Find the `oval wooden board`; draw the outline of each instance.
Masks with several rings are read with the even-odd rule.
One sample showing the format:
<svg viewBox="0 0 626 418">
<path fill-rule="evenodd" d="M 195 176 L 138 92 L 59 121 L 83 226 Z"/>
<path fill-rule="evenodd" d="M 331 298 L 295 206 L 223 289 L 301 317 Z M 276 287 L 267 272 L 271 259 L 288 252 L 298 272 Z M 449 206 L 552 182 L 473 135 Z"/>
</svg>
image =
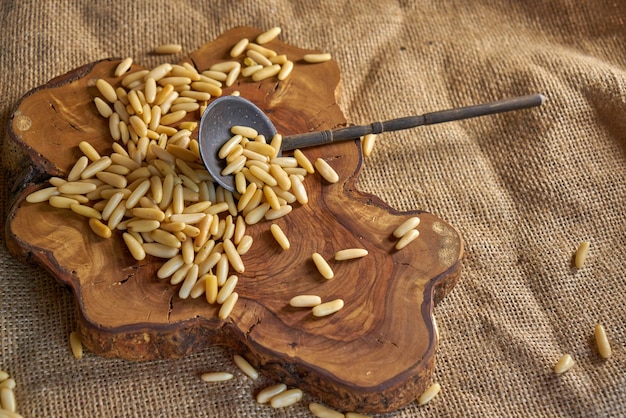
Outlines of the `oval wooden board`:
<svg viewBox="0 0 626 418">
<path fill-rule="evenodd" d="M 397 212 L 376 197 L 360 192 L 356 186 L 362 158 L 358 140 L 306 149 L 309 159 L 324 158 L 337 170 L 341 181 L 328 185 L 317 174 L 306 177 L 309 205 L 296 206 L 291 214 L 276 221 L 289 237 L 293 248 L 284 252 L 271 237 L 268 221 L 247 228 L 256 243 L 244 257 L 245 272 L 239 275 L 239 301 L 228 320 L 217 320 L 217 307 L 207 304 L 204 298 L 180 300 L 177 288 L 154 276 L 162 261 L 151 257 L 139 262 L 132 258 L 117 234 L 111 239 L 100 239 L 91 232 L 85 219 L 67 210 L 54 209 L 47 204 L 28 204 L 25 195 L 44 186 L 50 176 L 65 176 L 81 153 L 77 144 L 86 139 L 104 156 L 112 151 L 107 122 L 99 116 L 92 101 L 97 92 L 93 84 L 98 77 L 117 85 L 112 73 L 120 60 L 109 59 L 87 65 L 59 77 L 25 95 L 11 117 L 10 136 L 23 152 L 13 154 L 8 167 L 17 184 L 7 221 L 7 245 L 14 257 L 43 266 L 60 282 L 70 287 L 76 300 L 80 335 L 87 348 L 97 355 L 134 360 L 181 357 L 214 344 L 225 346 L 244 356 L 265 375 L 301 389 L 342 410 L 388 412 L 409 403 L 428 386 L 434 368 L 437 337 L 432 313 L 434 304 L 452 289 L 460 273 L 463 244 L 459 233 L 447 223 L 428 212 Z M 284 135 L 345 126 L 346 121 L 334 97 L 341 78 L 335 61 L 312 65 L 300 61 L 307 52 L 276 40 L 268 46 L 296 61 L 296 69 L 287 81 L 268 80 L 258 83 L 240 81 L 223 93 L 237 90 L 261 107 Z M 217 62 L 227 60 L 230 47 L 244 36 L 253 40 L 260 31 L 252 28 L 235 28 L 184 58 L 202 71 Z M 318 294 L 326 301 L 342 297 L 345 308 L 329 317 L 314 318 L 308 309 L 292 309 L 287 302 L 297 294 Z M 393 230 L 408 217 L 417 215 L 421 218 L 419 238 L 401 251 L 394 250 Z M 358 260 L 338 262 L 331 259 L 337 250 L 355 247 L 368 249 L 370 255 Z M 323 280 L 310 258 L 317 251 L 330 261 L 335 279 Z"/>
</svg>

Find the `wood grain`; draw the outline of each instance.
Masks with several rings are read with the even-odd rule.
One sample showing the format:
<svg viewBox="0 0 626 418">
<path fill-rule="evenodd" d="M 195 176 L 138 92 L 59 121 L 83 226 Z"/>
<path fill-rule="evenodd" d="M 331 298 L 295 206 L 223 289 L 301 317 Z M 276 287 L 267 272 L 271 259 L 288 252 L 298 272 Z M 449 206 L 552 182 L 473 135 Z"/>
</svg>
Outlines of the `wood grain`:
<svg viewBox="0 0 626 418">
<path fill-rule="evenodd" d="M 16 183 L 6 229 L 7 246 L 15 257 L 42 266 L 74 293 L 79 319 L 79 332 L 86 347 L 96 355 L 134 360 L 181 357 L 217 343 L 242 355 L 269 377 L 300 388 L 339 409 L 369 412 L 392 411 L 414 400 L 428 385 L 433 372 L 437 340 L 432 314 L 434 305 L 450 291 L 460 275 L 463 242 L 455 228 L 432 214 L 419 211 L 397 212 L 376 197 L 357 190 L 358 173 L 363 162 L 358 140 L 304 150 L 309 159 L 324 158 L 338 171 L 341 181 L 328 185 L 318 175 L 306 176 L 309 205 L 297 206 L 291 214 L 276 221 L 289 238 L 293 247 L 285 252 L 272 238 L 267 221 L 248 228 L 256 243 L 243 258 L 246 268 L 236 287 L 241 299 L 228 320 L 217 320 L 217 306 L 208 305 L 203 298 L 179 300 L 177 287 L 156 278 L 155 273 L 163 261 L 150 257 L 139 263 L 130 256 L 117 231 L 111 239 L 101 239 L 91 232 L 85 219 L 70 211 L 52 208 L 47 203 L 29 204 L 23 199 L 32 191 L 45 186 L 49 176 L 65 176 L 81 153 L 77 143 L 87 139 L 102 155 L 112 152 L 107 122 L 99 116 L 92 101 L 97 92 L 93 84 L 98 77 L 117 83 L 112 74 L 119 60 L 113 59 L 93 63 L 72 71 L 31 92 L 20 101 L 11 119 L 10 136 L 23 152 L 14 154 L 9 168 Z M 223 91 L 225 95 L 236 89 L 264 110 L 284 135 L 347 125 L 335 96 L 340 83 L 339 68 L 334 61 L 313 65 L 300 62 L 307 52 L 276 40 L 268 45 L 296 62 L 296 69 L 287 81 L 268 80 L 258 83 L 243 80 Z M 229 59 L 228 50 L 242 37 L 254 38 L 261 31 L 251 28 L 236 28 L 189 54 L 186 60 L 202 71 L 214 63 Z M 290 308 L 289 299 L 298 294 L 317 294 L 325 301 L 342 297 L 345 308 L 329 317 L 315 318 L 308 309 Z M 419 238 L 403 250 L 395 251 L 392 232 L 404 219 L 417 214 L 421 217 Z M 333 280 L 322 279 L 310 258 L 317 251 L 329 261 L 336 275 Z M 336 251 L 352 247 L 365 248 L 370 253 L 362 259 L 337 262 L 331 259 Z"/>
</svg>

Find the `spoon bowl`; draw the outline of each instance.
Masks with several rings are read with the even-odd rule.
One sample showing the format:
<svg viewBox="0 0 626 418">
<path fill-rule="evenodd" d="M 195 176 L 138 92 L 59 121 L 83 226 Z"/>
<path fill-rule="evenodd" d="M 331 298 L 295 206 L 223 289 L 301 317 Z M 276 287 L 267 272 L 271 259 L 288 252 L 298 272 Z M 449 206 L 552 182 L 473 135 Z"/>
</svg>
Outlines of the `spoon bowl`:
<svg viewBox="0 0 626 418">
<path fill-rule="evenodd" d="M 230 128 L 235 125 L 251 127 L 256 129 L 258 133 L 270 139 L 277 133 L 276 128 L 263 111 L 247 99 L 237 96 L 222 96 L 211 102 L 207 107 L 201 118 L 198 138 L 200 155 L 203 163 L 214 180 L 227 190 L 235 191 L 235 180 L 233 175 L 222 175 L 221 172 L 226 165 L 225 160 L 218 157 L 219 150 L 232 135 Z"/>
</svg>

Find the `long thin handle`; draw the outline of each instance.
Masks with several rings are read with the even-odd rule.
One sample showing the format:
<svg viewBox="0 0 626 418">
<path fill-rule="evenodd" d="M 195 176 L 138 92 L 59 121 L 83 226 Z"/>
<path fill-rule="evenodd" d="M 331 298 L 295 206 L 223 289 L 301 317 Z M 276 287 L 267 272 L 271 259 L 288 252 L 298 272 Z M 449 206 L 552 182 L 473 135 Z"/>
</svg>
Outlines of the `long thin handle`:
<svg viewBox="0 0 626 418">
<path fill-rule="evenodd" d="M 328 143 L 355 139 L 366 135 L 408 129 L 420 126 L 459 120 L 534 107 L 541 105 L 545 100 L 545 96 L 538 94 L 506 99 L 494 102 L 428 113 L 421 115 L 404 117 L 381 122 L 377 122 L 367 125 L 357 125 L 335 130 L 318 131 L 288 136 L 283 139 L 282 150 L 290 150 Z"/>
</svg>

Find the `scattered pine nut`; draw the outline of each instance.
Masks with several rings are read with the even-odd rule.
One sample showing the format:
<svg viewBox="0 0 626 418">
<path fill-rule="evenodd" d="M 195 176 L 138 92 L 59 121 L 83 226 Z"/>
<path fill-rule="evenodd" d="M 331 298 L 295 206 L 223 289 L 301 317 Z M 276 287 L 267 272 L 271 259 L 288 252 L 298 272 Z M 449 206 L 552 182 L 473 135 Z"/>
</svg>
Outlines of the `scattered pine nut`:
<svg viewBox="0 0 626 418">
<path fill-rule="evenodd" d="M 303 393 L 301 390 L 296 388 L 287 390 L 280 393 L 271 398 L 270 405 L 274 408 L 280 408 L 292 405 L 298 402 L 302 399 Z"/>
<path fill-rule="evenodd" d="M 361 142 L 362 146 L 362 151 L 364 156 L 367 157 L 371 156 L 371 154 L 373 150 L 377 136 L 376 134 L 368 134 L 363 137 Z"/>
<path fill-rule="evenodd" d="M 8 388 L 4 387 L 0 389 L 0 405 L 3 407 L 0 410 L 1 415 L 5 410 L 11 413 L 16 413 L 16 404 L 15 395 L 13 389 Z"/>
<path fill-rule="evenodd" d="M 315 417 L 322 418 L 343 418 L 346 416 L 342 413 L 337 411 L 318 403 L 313 402 L 309 404 L 309 411 L 312 412 Z"/>
<path fill-rule="evenodd" d="M 590 245 L 590 241 L 585 241 L 581 242 L 575 254 L 574 260 L 574 264 L 576 268 L 582 268 L 588 255 Z"/>
<path fill-rule="evenodd" d="M 314 164 L 316 169 L 325 180 L 330 183 L 338 183 L 339 177 L 335 170 L 324 160 L 320 158 L 317 158 Z"/>
<path fill-rule="evenodd" d="M 410 243 L 416 239 L 419 235 L 419 231 L 414 229 L 410 229 L 407 233 L 403 235 L 401 239 L 396 243 L 395 247 L 398 251 L 404 248 Z"/>
<path fill-rule="evenodd" d="M 270 402 L 271 399 L 277 395 L 287 390 L 287 386 L 283 383 L 273 385 L 269 386 L 263 389 L 257 394 L 256 399 L 257 403 L 264 404 Z"/>
<path fill-rule="evenodd" d="M 238 299 L 238 294 L 237 292 L 233 292 L 226 300 L 222 306 L 221 307 L 218 313 L 218 317 L 223 320 L 228 318 L 230 315 Z"/>
<path fill-rule="evenodd" d="M 312 259 L 318 270 L 322 276 L 326 279 L 331 279 L 335 276 L 331 268 L 324 258 L 319 253 L 315 253 L 312 255 Z"/>
<path fill-rule="evenodd" d="M 201 380 L 202 380 L 206 382 L 220 382 L 229 380 L 233 378 L 233 374 L 226 372 L 206 372 L 201 375 Z"/>
<path fill-rule="evenodd" d="M 155 54 L 164 55 L 170 54 L 174 54 L 178 53 L 182 51 L 182 46 L 178 44 L 164 44 L 156 47 L 155 46 L 154 52 Z"/>
<path fill-rule="evenodd" d="M 371 416 L 358 413 L 354 412 L 348 412 L 345 414 L 345 418 L 371 418 Z"/>
<path fill-rule="evenodd" d="M 557 374 L 561 374 L 566 372 L 573 367 L 575 363 L 571 356 L 568 354 L 566 354 L 562 356 L 554 367 L 554 372 Z"/>
<path fill-rule="evenodd" d="M 239 355 L 234 355 L 233 358 L 234 361 L 241 371 L 249 377 L 254 380 L 258 379 L 259 375 L 258 372 L 246 359 Z"/>
<path fill-rule="evenodd" d="M 335 254 L 334 259 L 338 261 L 348 260 L 353 259 L 365 257 L 368 253 L 367 249 L 355 248 L 349 248 L 351 249 L 346 249 L 338 251 Z"/>
<path fill-rule="evenodd" d="M 330 315 L 339 311 L 344 307 L 344 301 L 341 299 L 335 299 L 335 300 L 323 303 L 316 306 L 312 308 L 312 314 L 317 317 L 321 317 L 325 316 Z"/>
<path fill-rule="evenodd" d="M 601 357 L 607 360 L 611 356 L 612 352 L 609 341 L 604 328 L 601 324 L 596 324 L 594 328 L 594 335 L 598 352 Z"/>
<path fill-rule="evenodd" d="M 321 298 L 316 295 L 299 295 L 290 299 L 289 305 L 293 307 L 306 308 L 311 308 L 321 304 L 322 302 Z"/>
<path fill-rule="evenodd" d="M 132 58 L 128 57 L 121 61 L 116 68 L 115 73 L 114 73 L 116 77 L 120 77 L 124 74 L 130 69 L 133 62 Z"/>
<path fill-rule="evenodd" d="M 276 241 L 281 247 L 284 250 L 288 250 L 290 247 L 290 243 L 288 239 L 278 224 L 272 224 L 270 228 L 270 230 L 273 236 Z"/>
<path fill-rule="evenodd" d="M 440 392 L 441 388 L 440 384 L 438 383 L 434 383 L 428 387 L 417 399 L 418 404 L 420 405 L 424 405 L 428 403 Z"/>
<path fill-rule="evenodd" d="M 329 53 L 321 53 L 317 54 L 305 54 L 303 58 L 305 62 L 310 63 L 320 63 L 325 62 L 331 60 L 331 54 Z"/>
<path fill-rule="evenodd" d="M 279 27 L 274 27 L 260 34 L 256 39 L 256 43 L 260 45 L 262 45 L 271 41 L 275 39 L 281 32 L 281 28 Z"/>
<path fill-rule="evenodd" d="M 408 232 L 412 229 L 416 229 L 420 222 L 420 217 L 414 216 L 406 220 L 396 228 L 393 232 L 393 236 L 397 238 L 401 238 Z"/>
<path fill-rule="evenodd" d="M 75 358 L 79 359 L 83 357 L 83 348 L 82 343 L 78 334 L 76 331 L 72 331 L 69 336 L 69 342 L 72 353 L 73 354 Z"/>
</svg>

